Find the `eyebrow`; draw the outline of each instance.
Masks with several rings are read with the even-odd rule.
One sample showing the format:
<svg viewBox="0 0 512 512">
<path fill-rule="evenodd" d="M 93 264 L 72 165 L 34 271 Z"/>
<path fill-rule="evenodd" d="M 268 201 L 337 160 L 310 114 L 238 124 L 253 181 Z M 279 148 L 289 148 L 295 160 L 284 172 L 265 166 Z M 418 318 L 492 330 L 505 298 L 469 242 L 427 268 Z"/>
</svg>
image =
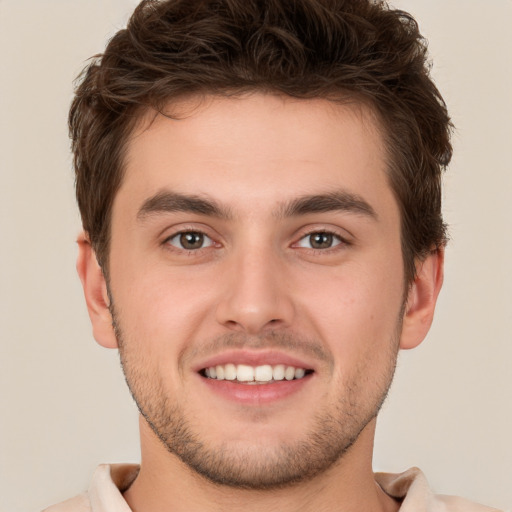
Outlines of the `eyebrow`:
<svg viewBox="0 0 512 512">
<path fill-rule="evenodd" d="M 156 194 L 145 201 L 140 208 L 137 214 L 138 220 L 143 220 L 147 217 L 156 214 L 170 212 L 181 212 L 194 213 L 207 216 L 228 219 L 232 217 L 230 210 L 220 205 L 211 199 L 207 199 L 194 195 L 188 195 L 167 191 L 161 191 Z"/>
<path fill-rule="evenodd" d="M 372 206 L 359 195 L 344 191 L 336 191 L 324 194 L 308 195 L 297 198 L 283 205 L 277 212 L 277 217 L 288 217 L 304 215 L 312 213 L 318 213 L 334 211 L 339 211 L 363 215 L 371 218 L 377 220 L 378 216 Z"/>
<path fill-rule="evenodd" d="M 345 191 L 337 191 L 328 193 L 302 196 L 282 204 L 275 210 L 274 215 L 278 218 L 283 218 L 306 215 L 312 213 L 318 213 L 334 211 L 342 211 L 366 216 L 375 219 L 379 218 L 371 205 L 358 195 Z M 233 217 L 231 210 L 219 204 L 213 200 L 194 195 L 189 195 L 168 191 L 161 191 L 144 201 L 137 214 L 138 220 L 143 220 L 147 217 L 156 214 L 175 212 L 185 212 L 228 220 Z"/>
</svg>

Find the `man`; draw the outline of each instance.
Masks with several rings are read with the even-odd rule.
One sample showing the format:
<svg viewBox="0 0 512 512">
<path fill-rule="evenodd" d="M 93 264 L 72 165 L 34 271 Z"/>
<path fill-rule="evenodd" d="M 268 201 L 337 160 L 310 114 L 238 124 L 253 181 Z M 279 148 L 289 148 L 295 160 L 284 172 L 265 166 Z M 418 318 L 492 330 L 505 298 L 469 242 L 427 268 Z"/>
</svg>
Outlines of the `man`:
<svg viewBox="0 0 512 512">
<path fill-rule="evenodd" d="M 380 2 L 311 0 L 257 0 L 187 1 L 141 2 L 128 25 L 110 41 L 105 53 L 85 70 L 70 112 L 78 201 L 85 231 L 79 240 L 78 268 L 96 340 L 105 347 L 118 348 L 126 380 L 140 411 L 142 465 L 101 466 L 86 494 L 47 510 L 139 511 L 250 510 L 366 510 L 370 511 L 455 510 L 492 510 L 458 498 L 434 497 L 418 469 L 400 475 L 372 474 L 372 453 L 376 418 L 392 381 L 398 351 L 419 345 L 429 329 L 442 282 L 445 229 L 441 214 L 440 176 L 451 157 L 449 118 L 443 100 L 428 75 L 425 46 L 413 18 Z"/>
</svg>

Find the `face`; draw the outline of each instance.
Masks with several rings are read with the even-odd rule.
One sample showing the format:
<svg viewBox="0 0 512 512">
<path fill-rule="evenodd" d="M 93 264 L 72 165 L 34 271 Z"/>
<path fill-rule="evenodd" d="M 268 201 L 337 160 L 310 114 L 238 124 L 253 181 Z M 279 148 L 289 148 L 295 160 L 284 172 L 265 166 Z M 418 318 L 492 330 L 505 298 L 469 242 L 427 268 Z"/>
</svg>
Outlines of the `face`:
<svg viewBox="0 0 512 512">
<path fill-rule="evenodd" d="M 361 106 L 341 106 L 322 100 L 300 100 L 256 94 L 239 98 L 211 98 L 200 104 L 181 104 L 179 121 L 160 115 L 143 122 L 129 142 L 124 180 L 113 205 L 109 292 L 123 367 L 131 390 L 144 417 L 168 451 L 211 480 L 233 486 L 264 488 L 280 486 L 316 475 L 337 462 L 376 415 L 391 382 L 401 333 L 404 285 L 398 208 L 387 180 L 385 152 L 375 119 Z"/>
</svg>

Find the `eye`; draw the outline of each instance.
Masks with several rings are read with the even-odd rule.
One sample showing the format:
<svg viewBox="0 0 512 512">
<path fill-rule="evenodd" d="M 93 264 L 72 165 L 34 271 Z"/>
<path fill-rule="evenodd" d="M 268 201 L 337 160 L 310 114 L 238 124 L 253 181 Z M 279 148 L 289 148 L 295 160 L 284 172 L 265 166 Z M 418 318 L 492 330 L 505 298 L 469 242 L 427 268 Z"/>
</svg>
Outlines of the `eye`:
<svg viewBox="0 0 512 512">
<path fill-rule="evenodd" d="M 309 234 L 298 241 L 297 246 L 300 247 L 314 249 L 328 249 L 336 246 L 342 243 L 341 237 L 329 232 L 315 232 Z"/>
<path fill-rule="evenodd" d="M 191 231 L 187 231 L 185 232 L 181 232 L 169 238 L 166 242 L 175 247 L 182 250 L 192 251 L 212 246 L 214 242 L 213 240 L 203 233 L 199 232 Z"/>
</svg>

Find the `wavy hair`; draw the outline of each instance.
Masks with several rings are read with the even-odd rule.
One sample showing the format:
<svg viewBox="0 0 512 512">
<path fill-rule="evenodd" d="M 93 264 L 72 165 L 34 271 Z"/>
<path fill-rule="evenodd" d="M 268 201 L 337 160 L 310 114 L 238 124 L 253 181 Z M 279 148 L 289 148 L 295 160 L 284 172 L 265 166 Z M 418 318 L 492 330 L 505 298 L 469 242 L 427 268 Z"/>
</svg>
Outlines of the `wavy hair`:
<svg viewBox="0 0 512 512">
<path fill-rule="evenodd" d="M 346 101 L 347 97 L 369 104 L 380 120 L 389 160 L 389 181 L 401 212 L 401 237 L 406 279 L 409 283 L 415 276 L 415 262 L 446 243 L 446 230 L 441 211 L 441 176 L 453 153 L 450 142 L 451 126 L 445 103 L 431 78 L 426 42 L 419 32 L 417 22 L 406 12 L 391 9 L 385 1 L 359 0 L 143 0 L 135 10 L 127 26 L 111 39 L 103 54 L 95 56 L 79 77 L 69 116 L 69 123 L 76 177 L 76 193 L 83 224 L 104 271 L 108 270 L 108 258 L 111 210 L 114 198 L 123 178 L 123 159 L 127 142 L 137 120 L 150 108 L 160 111 L 168 104 L 190 94 L 241 94 L 252 90 L 286 95 L 296 98 L 324 98 L 334 101 Z"/>
</svg>

